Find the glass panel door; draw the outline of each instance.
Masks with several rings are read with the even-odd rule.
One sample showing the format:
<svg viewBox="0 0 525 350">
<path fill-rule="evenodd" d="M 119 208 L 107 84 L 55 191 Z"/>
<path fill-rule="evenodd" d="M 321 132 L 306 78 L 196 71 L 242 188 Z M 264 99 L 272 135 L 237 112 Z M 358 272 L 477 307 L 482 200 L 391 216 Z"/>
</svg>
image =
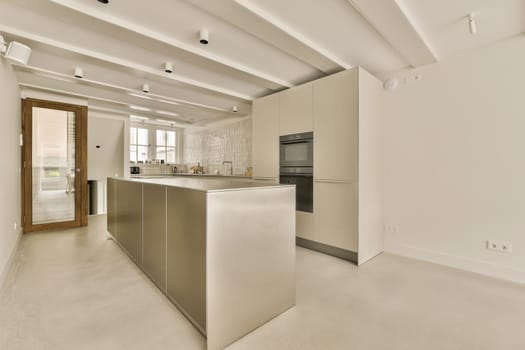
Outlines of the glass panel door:
<svg viewBox="0 0 525 350">
<path fill-rule="evenodd" d="M 23 103 L 23 118 L 22 122 L 23 136 L 23 181 L 22 185 L 23 195 L 23 222 L 24 232 L 28 232 L 51 229 L 83 226 L 87 225 L 87 175 L 86 170 L 87 156 L 86 152 L 87 134 L 87 107 L 39 100 L 25 99 Z"/>
<path fill-rule="evenodd" d="M 36 107 L 32 107 L 32 114 L 32 208 L 32 225 L 56 222 L 75 221 L 75 149 L 76 133 L 75 126 L 76 116 L 74 112 Z"/>
</svg>

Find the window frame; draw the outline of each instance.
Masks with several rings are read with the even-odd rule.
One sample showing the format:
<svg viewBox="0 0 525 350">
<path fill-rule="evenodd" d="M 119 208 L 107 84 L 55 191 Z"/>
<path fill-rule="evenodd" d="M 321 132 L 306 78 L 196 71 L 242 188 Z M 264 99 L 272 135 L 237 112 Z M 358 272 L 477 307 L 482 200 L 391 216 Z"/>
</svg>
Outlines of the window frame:
<svg viewBox="0 0 525 350">
<path fill-rule="evenodd" d="M 131 128 L 142 128 L 148 130 L 148 154 L 147 159 L 156 159 L 156 149 L 157 143 L 156 130 L 175 131 L 175 162 L 167 164 L 179 164 L 182 158 L 182 145 L 183 129 L 181 128 L 153 124 L 149 124 L 142 122 L 130 122 L 128 134 L 131 136 Z M 131 159 L 131 137 L 129 151 L 130 159 L 130 164 L 140 164 L 137 162 L 133 162 Z M 169 148 L 174 148 L 171 146 L 165 146 Z"/>
</svg>

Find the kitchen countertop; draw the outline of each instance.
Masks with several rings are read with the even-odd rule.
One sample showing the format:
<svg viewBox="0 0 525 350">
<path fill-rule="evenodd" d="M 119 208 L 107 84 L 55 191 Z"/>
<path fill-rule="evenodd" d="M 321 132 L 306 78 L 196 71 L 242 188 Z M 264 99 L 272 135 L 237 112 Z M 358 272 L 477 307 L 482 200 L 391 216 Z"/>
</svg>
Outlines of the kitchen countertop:
<svg viewBox="0 0 525 350">
<path fill-rule="evenodd" d="M 154 174 L 150 175 L 140 174 L 134 174 L 130 176 L 133 178 L 156 178 L 163 177 L 161 178 L 176 177 L 195 177 L 216 178 L 223 178 L 246 179 L 250 179 L 252 178 L 247 176 L 241 175 L 235 175 L 213 174 L 203 174 L 181 173 L 175 173 L 173 174 Z"/>
<path fill-rule="evenodd" d="M 168 175 L 164 177 L 157 176 L 153 177 L 149 176 L 139 178 L 137 177 L 129 179 L 119 178 L 113 178 L 116 180 L 137 182 L 189 189 L 206 192 L 212 192 L 238 190 L 246 190 L 251 189 L 289 187 L 294 187 L 294 185 L 282 185 L 269 183 L 265 181 L 256 181 L 246 177 L 241 178 L 232 178 L 231 176 L 227 176 L 212 178 L 208 178 L 201 176 L 190 176 L 180 177 Z"/>
</svg>

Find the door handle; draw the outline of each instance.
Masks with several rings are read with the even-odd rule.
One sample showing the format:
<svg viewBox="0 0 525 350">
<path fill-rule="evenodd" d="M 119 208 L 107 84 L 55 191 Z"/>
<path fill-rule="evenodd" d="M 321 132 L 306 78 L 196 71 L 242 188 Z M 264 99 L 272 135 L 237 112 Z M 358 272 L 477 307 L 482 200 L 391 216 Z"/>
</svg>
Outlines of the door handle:
<svg viewBox="0 0 525 350">
<path fill-rule="evenodd" d="M 80 173 L 80 168 L 77 168 L 75 169 L 77 173 Z"/>
<path fill-rule="evenodd" d="M 341 180 L 329 179 L 316 179 L 315 182 L 318 183 L 325 183 L 342 184 L 352 184 L 352 181 Z"/>
</svg>

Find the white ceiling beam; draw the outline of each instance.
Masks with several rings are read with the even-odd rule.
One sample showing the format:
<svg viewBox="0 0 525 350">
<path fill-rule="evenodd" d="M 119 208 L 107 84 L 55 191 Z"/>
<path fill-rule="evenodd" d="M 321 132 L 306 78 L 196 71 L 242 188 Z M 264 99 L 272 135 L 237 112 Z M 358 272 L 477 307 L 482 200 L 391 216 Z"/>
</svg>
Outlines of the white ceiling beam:
<svg viewBox="0 0 525 350">
<path fill-rule="evenodd" d="M 82 80 L 77 80 L 72 82 L 70 77 L 65 78 L 46 74 L 42 75 L 34 72 L 25 71 L 17 69 L 16 73 L 19 84 L 35 86 L 53 91 L 69 92 L 82 97 L 96 100 L 127 107 L 131 112 L 138 113 L 149 113 L 161 118 L 167 115 L 187 120 L 191 117 L 195 117 L 209 119 L 222 118 L 232 116 L 240 116 L 250 114 L 245 111 L 241 111 L 234 113 L 231 111 L 226 112 L 222 111 L 206 110 L 201 108 L 185 108 L 182 106 L 159 106 L 158 102 L 147 100 L 137 98 L 124 92 L 115 91 L 94 87 L 84 84 Z"/>
<path fill-rule="evenodd" d="M 119 111 L 128 115 L 135 114 L 143 114 L 155 118 L 168 118 L 167 116 L 149 111 L 143 111 L 131 109 L 129 104 L 124 103 L 120 101 L 102 98 L 95 96 L 91 96 L 89 95 L 76 93 L 69 90 L 65 90 L 53 88 L 44 85 L 34 84 L 23 82 L 19 82 L 19 87 L 26 88 L 35 90 L 44 91 L 49 93 L 86 99 L 88 100 L 88 107 L 92 108 L 90 101 L 95 101 L 104 103 L 111 106 L 114 111 Z M 169 118 L 174 121 L 180 123 L 187 123 L 189 121 L 178 118 Z"/>
<path fill-rule="evenodd" d="M 126 20 L 111 15 L 104 11 L 94 7 L 82 4 L 76 1 L 68 0 L 49 0 L 52 2 L 83 14 L 97 19 L 135 33 L 163 43 L 186 52 L 238 71 L 253 77 L 257 78 L 263 82 L 262 86 L 267 86 L 267 83 L 278 85 L 282 87 L 291 87 L 295 85 L 277 77 L 270 75 L 229 59 L 214 54 L 208 51 L 196 48 L 177 40 L 172 37 Z"/>
<path fill-rule="evenodd" d="M 65 50 L 94 59 L 102 61 L 133 70 L 137 70 L 153 77 L 172 80 L 178 83 L 185 84 L 191 87 L 201 89 L 247 101 L 253 100 L 257 96 L 251 96 L 235 91 L 230 90 L 217 86 L 188 78 L 175 74 L 166 75 L 158 70 L 153 68 L 99 52 L 82 48 L 36 34 L 27 32 L 16 28 L 5 26 L 0 24 L 0 32 L 7 33 L 12 35 L 30 40 L 46 45 Z"/>
<path fill-rule="evenodd" d="M 230 112 L 229 109 L 222 108 L 190 101 L 170 97 L 151 93 L 146 94 L 139 91 L 116 85 L 84 78 L 80 80 L 71 76 L 30 65 L 25 65 L 14 64 L 16 70 L 49 76 L 51 78 L 76 83 L 81 83 L 85 85 L 118 91 L 141 99 L 152 101 L 156 103 L 172 105 L 185 105 L 196 108 L 206 109 L 223 112 Z"/>
<path fill-rule="evenodd" d="M 380 1 L 360 0 L 348 0 L 352 5 L 383 37 L 394 48 L 414 67 L 436 62 L 438 58 L 436 54 L 422 32 L 417 27 L 413 18 L 410 17 L 408 9 L 402 4 L 400 0 L 384 0 Z"/>
<path fill-rule="evenodd" d="M 245 1 L 217 0 L 212 1 L 206 0 L 185 0 L 190 3 L 207 12 L 226 21 L 248 33 L 262 40 L 288 54 L 310 65 L 327 74 L 331 74 L 341 70 L 350 68 L 352 64 L 344 61 L 308 38 L 276 18 L 272 15 Z"/>
</svg>

